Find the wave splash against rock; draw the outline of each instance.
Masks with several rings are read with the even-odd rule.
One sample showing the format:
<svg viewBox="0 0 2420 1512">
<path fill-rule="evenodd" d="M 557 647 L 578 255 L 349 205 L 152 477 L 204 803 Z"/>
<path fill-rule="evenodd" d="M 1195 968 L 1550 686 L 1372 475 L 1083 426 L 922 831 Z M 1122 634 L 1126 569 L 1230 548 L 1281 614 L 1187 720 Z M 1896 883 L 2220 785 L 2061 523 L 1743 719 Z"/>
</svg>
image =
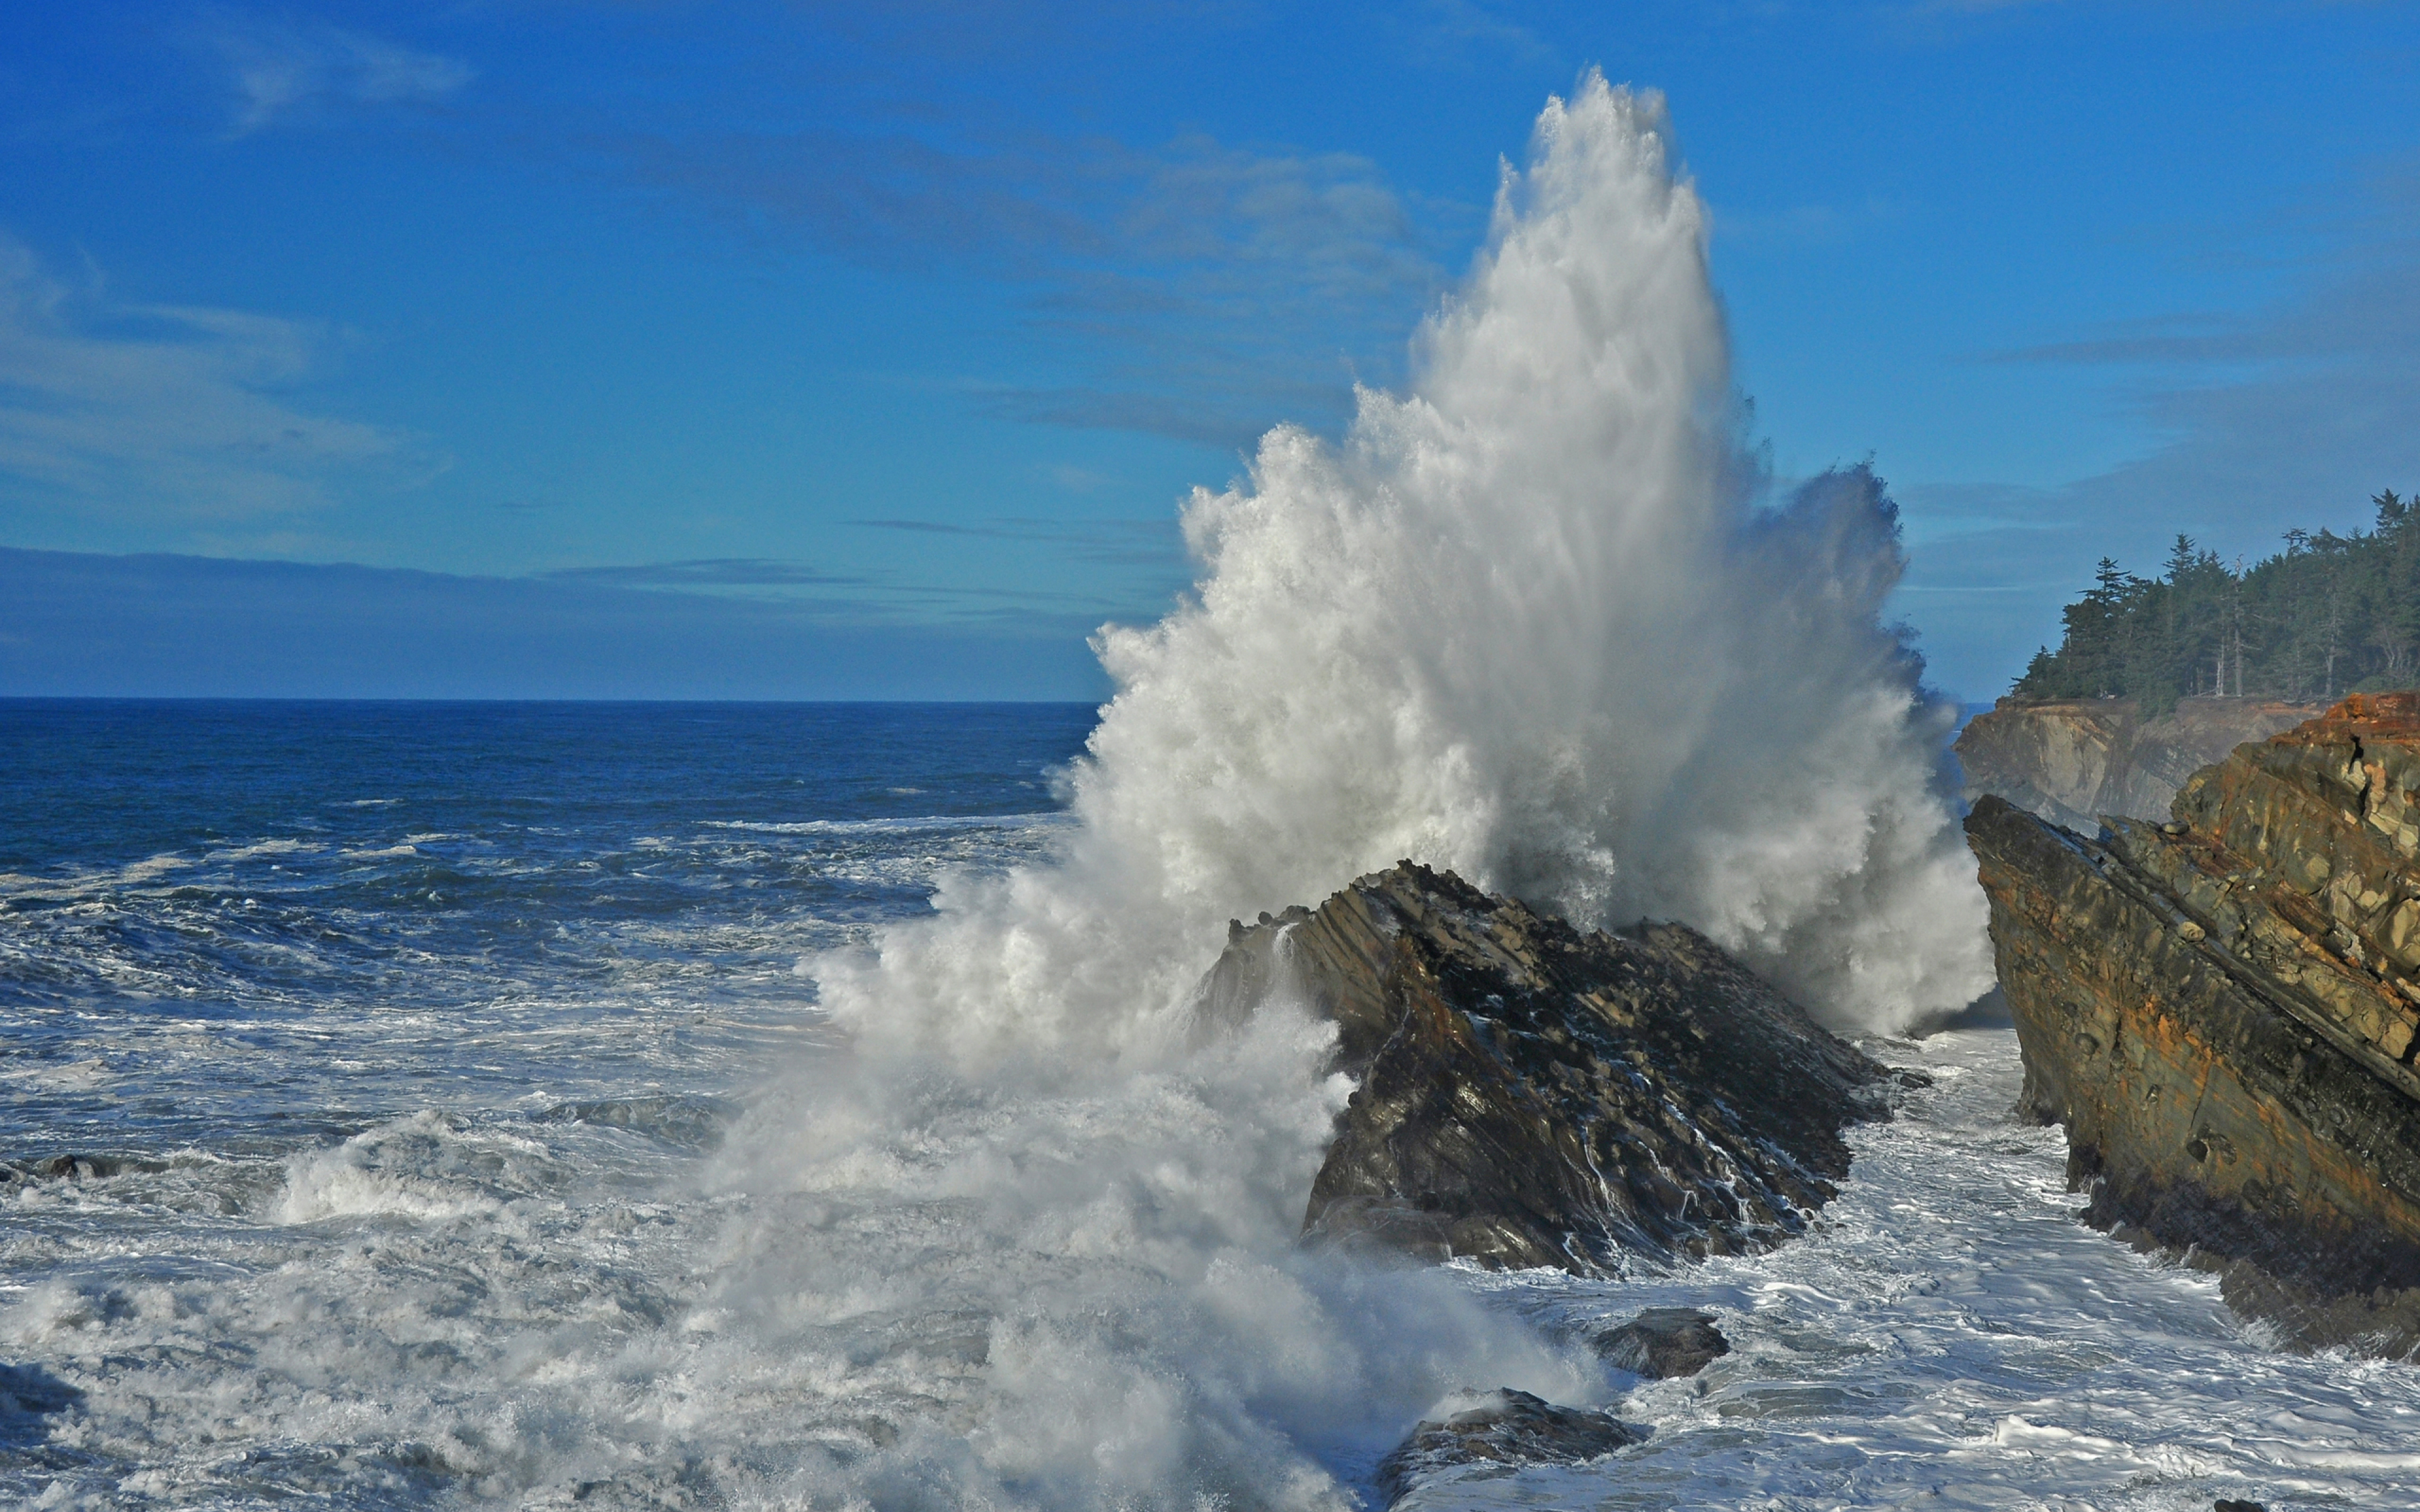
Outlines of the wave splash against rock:
<svg viewBox="0 0 2420 1512">
<path fill-rule="evenodd" d="M 1232 1025 L 1272 995 L 1296 999 L 1339 1027 L 1336 1066 L 1357 1084 L 1312 1187 L 1304 1223 L 1310 1236 L 1497 1266 L 1618 1271 L 1635 1256 L 1662 1260 L 1759 1249 L 1799 1232 L 1850 1166 L 1844 1126 L 1888 1114 L 1888 1073 L 1690 928 L 1660 923 L 1618 934 L 1583 931 L 1444 873 L 1409 863 L 1358 880 L 1312 911 L 1298 907 L 1231 929 L 1228 948 L 1205 982 L 1199 1011 L 1204 1026 Z"/>
</svg>

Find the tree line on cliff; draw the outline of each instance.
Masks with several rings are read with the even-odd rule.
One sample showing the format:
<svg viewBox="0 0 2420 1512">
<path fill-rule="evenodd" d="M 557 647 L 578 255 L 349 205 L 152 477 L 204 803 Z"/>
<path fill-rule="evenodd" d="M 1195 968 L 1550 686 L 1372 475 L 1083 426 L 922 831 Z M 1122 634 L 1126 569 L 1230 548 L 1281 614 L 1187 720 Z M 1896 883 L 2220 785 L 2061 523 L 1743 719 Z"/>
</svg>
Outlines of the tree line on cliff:
<svg viewBox="0 0 2420 1512">
<path fill-rule="evenodd" d="M 2376 527 L 2344 535 L 2290 530 L 2283 551 L 2253 565 L 2230 564 L 2180 533 L 2158 579 L 2137 578 L 2108 558 L 2101 559 L 2094 586 L 2062 611 L 2064 634 L 2058 649 L 2040 648 L 2010 691 L 2020 701 L 2122 696 L 2140 700 L 2148 716 L 2164 712 L 2183 697 L 2220 696 L 2329 702 L 2346 692 L 2404 687 L 2420 681 L 2420 493 L 2408 500 L 2388 489 L 2375 496 Z"/>
</svg>

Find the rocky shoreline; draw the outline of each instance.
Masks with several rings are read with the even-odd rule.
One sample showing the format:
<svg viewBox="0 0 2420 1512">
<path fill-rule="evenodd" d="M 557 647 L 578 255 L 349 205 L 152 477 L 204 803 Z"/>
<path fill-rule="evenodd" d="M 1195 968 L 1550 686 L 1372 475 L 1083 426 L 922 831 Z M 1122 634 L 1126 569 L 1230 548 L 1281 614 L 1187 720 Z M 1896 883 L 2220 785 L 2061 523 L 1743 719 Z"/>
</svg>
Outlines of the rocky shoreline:
<svg viewBox="0 0 2420 1512">
<path fill-rule="evenodd" d="M 2245 745 L 2186 782 L 2165 825 L 2117 817 L 2089 838 L 1987 795 L 1966 824 L 1988 897 L 2001 981 L 2014 1016 L 2027 1071 L 2022 1112 L 2067 1127 L 2071 1182 L 2089 1193 L 2088 1220 L 2220 1272 L 2226 1299 L 2242 1312 L 2273 1319 L 2293 1342 L 2409 1357 L 2420 1349 L 2420 694 L 2359 697 L 2268 741 Z"/>
<path fill-rule="evenodd" d="M 1894 1073 L 1822 1026 L 1699 933 L 1676 924 L 1647 924 L 1617 933 L 1583 931 L 1443 872 L 1405 862 L 1357 880 L 1319 905 L 1231 924 L 1228 945 L 1197 995 L 1196 1032 L 1211 1034 L 1277 999 L 1301 1004 L 1339 1027 L 1335 1066 L 1357 1084 L 1313 1183 L 1302 1224 L 1306 1242 L 1501 1268 L 1555 1267 L 1585 1275 L 1765 1248 L 1801 1233 L 1849 1170 L 1848 1126 L 1890 1116 Z M 1470 1463 L 1572 1463 L 1614 1452 L 1644 1437 L 1611 1415 L 1500 1388 L 1469 1393 L 1415 1428 L 1377 1469 L 1376 1486 L 1390 1505 L 1430 1477 Z M 1663 1307 L 1598 1330 L 1587 1344 L 1614 1368 L 1646 1380 L 1693 1374 L 1730 1350 L 1711 1313 Z"/>
<path fill-rule="evenodd" d="M 2267 738 L 2323 712 L 2318 705 L 2228 698 L 2190 698 L 2164 715 L 2148 719 L 2134 699 L 2108 699 L 2024 702 L 2008 698 L 1966 723 L 1955 745 L 1970 804 L 1988 793 L 2066 827 L 2090 834 L 2103 815 L 2164 819 L 2176 793 L 2198 769 L 2224 759 L 2239 744 Z"/>
</svg>

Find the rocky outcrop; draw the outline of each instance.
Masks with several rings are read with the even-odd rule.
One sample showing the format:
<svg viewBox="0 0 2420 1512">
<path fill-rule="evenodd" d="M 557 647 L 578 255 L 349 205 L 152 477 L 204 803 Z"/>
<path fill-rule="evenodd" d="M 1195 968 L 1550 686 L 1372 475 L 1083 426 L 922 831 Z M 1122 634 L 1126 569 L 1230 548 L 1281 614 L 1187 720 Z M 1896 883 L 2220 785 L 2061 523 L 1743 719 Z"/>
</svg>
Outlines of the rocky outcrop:
<svg viewBox="0 0 2420 1512">
<path fill-rule="evenodd" d="M 1445 873 L 1407 863 L 1360 879 L 1319 906 L 1231 926 L 1229 946 L 1204 983 L 1198 1011 L 1205 1026 L 1245 1015 L 1274 995 L 1293 996 L 1338 1025 L 1338 1065 L 1358 1083 L 1312 1187 L 1304 1227 L 1311 1237 L 1506 1267 L 1618 1268 L 1625 1252 L 1661 1258 L 1754 1250 L 1799 1232 L 1850 1165 L 1841 1130 L 1854 1120 L 1888 1116 L 1888 1073 L 1690 929 L 1663 923 L 1619 934 L 1582 932 Z"/>
<path fill-rule="evenodd" d="M 2154 819 L 2164 817 L 2175 794 L 2195 770 L 2221 760 L 2242 742 L 2263 740 L 2321 712 L 2317 706 L 2239 699 L 2182 699 L 2169 714 L 2147 721 L 2133 700 L 2093 700 L 2021 703 L 2008 698 L 1968 723 L 1953 747 L 1962 767 L 1970 803 L 1988 793 L 2070 828 L 2091 833 L 2102 814 Z"/>
<path fill-rule="evenodd" d="M 1712 1314 L 1698 1309 L 1665 1307 L 1647 1309 L 1629 1321 L 1601 1332 L 1590 1342 L 1597 1355 L 1619 1368 L 1651 1380 L 1692 1376 L 1731 1350 Z"/>
<path fill-rule="evenodd" d="M 1377 1467 L 1374 1486 L 1390 1507 L 1418 1484 L 1452 1467 L 1476 1464 L 1500 1465 L 1509 1469 L 1528 1464 L 1584 1462 L 1642 1441 L 1645 1435 L 1602 1412 L 1557 1406 L 1527 1392 L 1503 1388 L 1457 1400 L 1441 1418 L 1422 1421 Z"/>
<path fill-rule="evenodd" d="M 1993 941 L 2025 1060 L 2024 1111 L 2067 1126 L 2072 1180 L 2091 1191 L 2088 1217 L 2181 1250 L 2222 1273 L 2226 1297 L 2242 1310 L 2276 1318 L 2306 1344 L 2346 1342 L 2401 1356 L 2420 1341 L 2420 694 L 2361 697 L 2196 774 L 2177 795 L 2169 824 L 2117 819 L 2091 840 L 1986 797 L 1966 822 L 1991 906 Z"/>
</svg>

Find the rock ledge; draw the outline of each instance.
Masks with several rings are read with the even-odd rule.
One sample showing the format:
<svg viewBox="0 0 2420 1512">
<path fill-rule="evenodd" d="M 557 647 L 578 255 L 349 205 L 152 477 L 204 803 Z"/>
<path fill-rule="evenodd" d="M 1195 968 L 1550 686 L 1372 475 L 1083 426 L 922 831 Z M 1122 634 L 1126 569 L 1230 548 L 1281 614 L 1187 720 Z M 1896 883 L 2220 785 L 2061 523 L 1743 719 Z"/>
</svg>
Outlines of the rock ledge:
<svg viewBox="0 0 2420 1512">
<path fill-rule="evenodd" d="M 1339 1025 L 1338 1066 L 1359 1083 L 1311 1189 L 1304 1227 L 1310 1237 L 1509 1268 L 1550 1266 L 1584 1273 L 1619 1269 L 1627 1254 L 1662 1260 L 1761 1248 L 1801 1232 L 1850 1165 L 1842 1130 L 1854 1121 L 1889 1117 L 1890 1075 L 1691 929 L 1661 923 L 1617 934 L 1581 931 L 1444 872 L 1407 863 L 1358 880 L 1320 905 L 1231 927 L 1228 948 L 1204 982 L 1198 1010 L 1204 1027 L 1246 1014 L 1273 995 L 1292 995 Z"/>
<path fill-rule="evenodd" d="M 2420 1343 L 2420 694 L 2360 697 L 2195 774 L 2178 795 L 2167 825 L 2115 818 L 2089 839 L 1985 797 L 1966 822 L 1991 906 L 1993 945 L 2026 1063 L 2023 1112 L 2067 1126 L 2071 1180 L 2091 1192 L 2088 1219 L 2180 1250 L 2221 1273 L 2226 1299 L 2241 1310 L 2278 1319 L 2297 1341 L 2409 1356 Z"/>
</svg>

